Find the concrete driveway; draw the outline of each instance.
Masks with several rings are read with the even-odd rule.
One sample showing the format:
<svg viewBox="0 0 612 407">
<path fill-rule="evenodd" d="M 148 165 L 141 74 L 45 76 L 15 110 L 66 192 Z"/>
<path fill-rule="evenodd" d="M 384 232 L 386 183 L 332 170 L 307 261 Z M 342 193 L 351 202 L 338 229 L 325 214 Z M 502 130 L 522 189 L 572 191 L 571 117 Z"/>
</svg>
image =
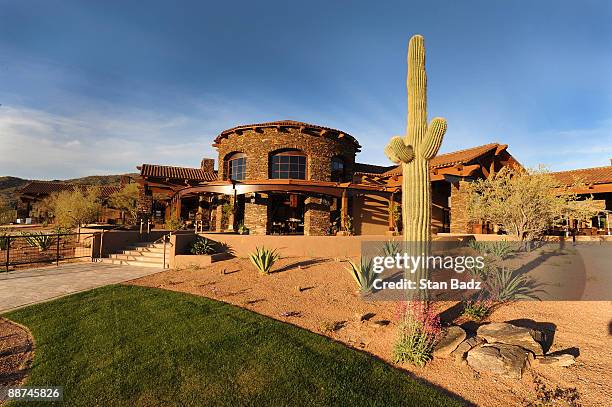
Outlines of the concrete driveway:
<svg viewBox="0 0 612 407">
<path fill-rule="evenodd" d="M 49 267 L 8 272 L 0 272 L 0 314 L 21 307 L 46 301 L 70 294 L 112 284 L 123 282 L 163 271 L 161 268 L 142 267 L 96 263 L 87 263 L 72 263 Z"/>
</svg>

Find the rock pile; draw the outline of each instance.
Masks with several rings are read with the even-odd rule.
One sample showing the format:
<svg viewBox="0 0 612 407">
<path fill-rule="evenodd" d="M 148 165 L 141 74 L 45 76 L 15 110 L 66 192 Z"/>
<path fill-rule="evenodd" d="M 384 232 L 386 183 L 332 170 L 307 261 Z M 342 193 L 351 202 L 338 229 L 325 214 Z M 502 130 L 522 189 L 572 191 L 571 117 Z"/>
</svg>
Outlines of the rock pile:
<svg viewBox="0 0 612 407">
<path fill-rule="evenodd" d="M 541 344 L 533 338 L 539 337 L 535 331 L 507 323 L 490 323 L 479 327 L 475 336 L 467 337 L 467 333 L 460 326 L 452 326 L 447 329 L 444 336 L 439 340 L 434 350 L 434 356 L 445 358 L 450 357 L 458 364 L 467 364 L 476 371 L 486 371 L 509 378 L 520 379 L 525 369 L 532 365 L 560 366 L 567 367 L 575 362 L 574 356 L 567 354 L 553 354 L 545 355 Z"/>
</svg>

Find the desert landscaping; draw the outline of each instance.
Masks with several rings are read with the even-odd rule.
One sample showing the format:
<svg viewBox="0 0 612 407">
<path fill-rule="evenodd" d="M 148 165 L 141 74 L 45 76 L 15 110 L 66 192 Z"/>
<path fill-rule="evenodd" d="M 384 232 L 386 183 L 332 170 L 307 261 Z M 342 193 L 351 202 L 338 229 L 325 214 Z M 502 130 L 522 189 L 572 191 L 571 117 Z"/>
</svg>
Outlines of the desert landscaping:
<svg viewBox="0 0 612 407">
<path fill-rule="evenodd" d="M 391 350 L 396 334 L 398 303 L 370 302 L 361 298 L 345 268 L 347 263 L 331 259 L 291 258 L 280 260 L 269 275 L 260 275 L 246 258 L 218 262 L 207 268 L 190 268 L 165 272 L 134 281 L 133 284 L 189 293 L 227 302 L 318 333 L 392 363 Z M 476 323 L 460 316 L 443 322 L 462 326 L 471 337 L 479 332 L 477 326 L 508 321 L 516 325 L 535 329 L 552 339 L 552 344 L 545 344 L 546 354 L 569 354 L 578 357 L 568 366 L 556 363 L 547 364 L 530 358 L 520 379 L 507 377 L 484 370 L 476 371 L 463 360 L 451 355 L 450 347 L 424 367 L 417 367 L 405 364 L 399 366 L 413 374 L 452 392 L 477 405 L 489 406 L 508 405 L 537 405 L 549 390 L 570 405 L 606 406 L 612 394 L 609 384 L 612 380 L 612 355 L 602 350 L 601 345 L 609 341 L 609 327 L 612 304 L 608 302 L 543 302 L 521 301 L 499 307 L 485 319 Z M 451 303 L 436 303 L 436 309 L 443 313 L 457 304 Z"/>
</svg>

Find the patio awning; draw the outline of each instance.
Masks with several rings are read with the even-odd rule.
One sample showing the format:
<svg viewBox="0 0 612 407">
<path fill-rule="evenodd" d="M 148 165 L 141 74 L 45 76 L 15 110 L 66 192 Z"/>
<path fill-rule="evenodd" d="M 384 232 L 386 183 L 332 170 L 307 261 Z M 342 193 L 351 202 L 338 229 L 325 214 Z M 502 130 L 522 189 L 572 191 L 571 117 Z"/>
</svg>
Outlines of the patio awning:
<svg viewBox="0 0 612 407">
<path fill-rule="evenodd" d="M 336 197 L 342 197 L 344 192 L 364 193 L 388 197 L 393 193 L 398 192 L 398 188 L 391 188 L 384 186 L 378 186 L 363 184 L 357 184 L 348 182 L 342 183 L 319 181 L 295 180 L 291 179 L 285 180 L 278 180 L 259 180 L 239 182 L 221 181 L 213 182 L 185 188 L 179 190 L 174 194 L 179 198 L 206 193 L 211 193 L 231 195 L 240 195 L 257 192 L 288 192 L 321 194 Z"/>
</svg>

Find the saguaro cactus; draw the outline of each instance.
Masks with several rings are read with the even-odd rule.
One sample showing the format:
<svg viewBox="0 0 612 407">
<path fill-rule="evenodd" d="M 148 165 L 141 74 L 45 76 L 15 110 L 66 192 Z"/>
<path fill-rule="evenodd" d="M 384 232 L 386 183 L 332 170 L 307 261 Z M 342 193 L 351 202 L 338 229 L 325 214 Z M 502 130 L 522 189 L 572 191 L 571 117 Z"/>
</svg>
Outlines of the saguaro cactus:
<svg viewBox="0 0 612 407">
<path fill-rule="evenodd" d="M 385 149 L 385 153 L 390 160 L 396 163 L 401 163 L 403 176 L 402 191 L 403 238 L 406 242 L 410 242 L 407 248 L 414 255 L 428 254 L 431 237 L 431 191 L 429 169 L 429 161 L 435 157 L 441 145 L 447 126 L 446 120 L 442 118 L 434 118 L 428 126 L 427 119 L 427 80 L 425 68 L 425 55 L 424 38 L 420 35 L 415 35 L 410 39 L 408 51 L 408 75 L 407 80 L 408 102 L 408 117 L 406 133 L 404 137 L 393 137 Z M 420 274 L 428 270 L 424 269 Z"/>
</svg>

